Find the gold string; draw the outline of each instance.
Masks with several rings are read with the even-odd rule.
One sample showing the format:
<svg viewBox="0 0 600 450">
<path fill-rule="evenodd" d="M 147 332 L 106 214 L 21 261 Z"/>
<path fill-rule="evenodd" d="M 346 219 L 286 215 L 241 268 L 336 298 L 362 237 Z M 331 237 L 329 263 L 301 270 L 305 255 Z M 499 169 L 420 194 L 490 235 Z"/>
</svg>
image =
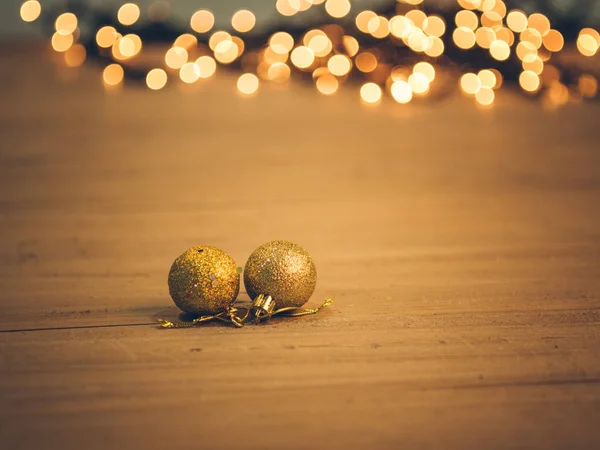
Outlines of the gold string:
<svg viewBox="0 0 600 450">
<path fill-rule="evenodd" d="M 226 310 L 214 315 L 204 315 L 190 321 L 176 320 L 157 319 L 162 328 L 188 328 L 193 327 L 199 324 L 213 320 L 218 320 L 226 323 L 230 323 L 239 328 L 243 327 L 250 314 L 250 310 L 247 308 L 237 308 L 232 305 Z M 245 309 L 246 313 L 240 317 L 237 314 L 240 309 Z"/>
<path fill-rule="evenodd" d="M 295 307 L 288 307 L 277 309 L 275 309 L 275 301 L 269 296 L 266 297 L 261 293 L 254 301 L 252 309 L 252 313 L 254 314 L 254 319 L 257 324 L 264 319 L 269 320 L 272 316 L 281 315 L 291 317 L 296 317 L 315 314 L 323 308 L 330 306 L 333 302 L 335 298 L 327 298 L 321 305 L 316 308 L 310 309 Z"/>
</svg>

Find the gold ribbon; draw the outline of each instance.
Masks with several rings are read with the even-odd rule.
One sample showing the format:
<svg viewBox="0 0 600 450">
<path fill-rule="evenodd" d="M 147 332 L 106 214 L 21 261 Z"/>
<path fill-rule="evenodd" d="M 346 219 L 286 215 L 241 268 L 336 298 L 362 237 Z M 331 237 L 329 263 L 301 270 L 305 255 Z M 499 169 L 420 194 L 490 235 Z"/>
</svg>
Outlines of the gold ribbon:
<svg viewBox="0 0 600 450">
<path fill-rule="evenodd" d="M 158 319 L 159 323 L 162 328 L 188 328 L 193 327 L 199 324 L 213 320 L 218 320 L 223 322 L 230 323 L 239 328 L 243 327 L 245 322 L 249 316 L 251 310 L 247 308 L 237 308 L 231 305 L 228 309 L 217 314 L 213 315 L 204 315 L 190 321 L 177 320 L 171 321 L 164 319 Z M 246 310 L 246 313 L 242 316 L 238 316 L 237 314 L 240 309 Z"/>
<path fill-rule="evenodd" d="M 316 308 L 310 309 L 295 307 L 288 307 L 276 309 L 276 302 L 271 296 L 267 296 L 260 294 L 254 301 L 251 308 L 237 308 L 232 305 L 226 310 L 214 315 L 204 315 L 190 321 L 158 319 L 159 324 L 163 328 L 190 328 L 202 323 L 214 320 L 218 320 L 226 323 L 230 323 L 239 328 L 243 327 L 249 318 L 250 314 L 253 315 L 255 323 L 259 323 L 263 320 L 268 320 L 272 317 L 278 315 L 293 317 L 315 314 L 323 308 L 330 306 L 333 302 L 335 298 L 328 298 L 321 305 Z M 239 310 L 246 310 L 245 314 L 238 315 Z"/>
<path fill-rule="evenodd" d="M 315 314 L 323 308 L 330 306 L 333 302 L 335 298 L 327 298 L 318 308 L 308 309 L 297 307 L 288 307 L 276 309 L 276 302 L 271 296 L 267 296 L 261 294 L 256 297 L 250 310 L 253 314 L 255 323 L 259 324 L 261 320 L 266 319 L 267 321 L 272 317 L 276 315 L 282 315 L 290 317 L 297 317 L 307 315 Z"/>
</svg>

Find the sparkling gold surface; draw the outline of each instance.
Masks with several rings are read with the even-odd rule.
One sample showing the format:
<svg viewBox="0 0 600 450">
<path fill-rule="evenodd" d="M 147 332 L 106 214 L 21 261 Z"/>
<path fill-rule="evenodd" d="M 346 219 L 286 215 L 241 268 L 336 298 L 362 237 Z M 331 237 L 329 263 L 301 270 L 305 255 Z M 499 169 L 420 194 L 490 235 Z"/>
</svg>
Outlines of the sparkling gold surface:
<svg viewBox="0 0 600 450">
<path fill-rule="evenodd" d="M 216 247 L 208 246 L 196 246 L 187 250 L 175 260 L 170 270 L 168 278 L 169 292 L 176 305 L 183 311 L 194 314 L 217 314 L 227 309 L 235 300 L 239 292 L 240 277 L 237 269 L 237 265 L 231 256 Z"/>
<path fill-rule="evenodd" d="M 277 308 L 292 307 L 300 307 L 309 300 L 316 286 L 317 277 L 316 268 L 310 255 L 300 246 L 291 242 L 278 240 L 266 243 L 256 249 L 250 256 L 244 270 L 244 283 L 247 293 L 253 300 L 260 294 L 273 297 Z"/>
</svg>

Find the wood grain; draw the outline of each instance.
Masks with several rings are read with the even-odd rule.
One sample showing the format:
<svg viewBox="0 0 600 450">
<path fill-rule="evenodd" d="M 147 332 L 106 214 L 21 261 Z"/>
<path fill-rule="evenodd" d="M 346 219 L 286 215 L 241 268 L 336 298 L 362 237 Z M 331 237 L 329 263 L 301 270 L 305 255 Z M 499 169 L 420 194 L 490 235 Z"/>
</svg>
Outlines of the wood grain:
<svg viewBox="0 0 600 450">
<path fill-rule="evenodd" d="M 119 92 L 104 93 L 95 67 L 67 73 L 34 54 L 3 52 L 0 62 L 0 234 L 0 440 L 7 449 L 201 448 L 206 449 L 402 448 L 589 449 L 600 446 L 600 168 L 598 103 L 571 104 L 554 112 L 505 89 L 492 110 L 480 111 L 464 97 L 400 107 L 389 101 L 372 109 L 359 104 L 354 86 L 329 99 L 299 81 L 284 90 L 263 86 L 257 98 L 240 98 L 234 91 L 235 79 L 226 73 L 188 93 L 176 86 L 153 94 L 133 85 Z M 166 277 L 171 261 L 191 244 L 214 244 L 231 253 L 239 264 L 261 243 L 280 238 L 296 241 L 309 250 L 316 262 L 320 280 L 312 304 L 334 294 L 337 302 L 319 315 L 236 329 L 210 324 L 197 329 L 161 330 L 150 324 L 157 315 L 176 314 L 167 292 Z"/>
</svg>

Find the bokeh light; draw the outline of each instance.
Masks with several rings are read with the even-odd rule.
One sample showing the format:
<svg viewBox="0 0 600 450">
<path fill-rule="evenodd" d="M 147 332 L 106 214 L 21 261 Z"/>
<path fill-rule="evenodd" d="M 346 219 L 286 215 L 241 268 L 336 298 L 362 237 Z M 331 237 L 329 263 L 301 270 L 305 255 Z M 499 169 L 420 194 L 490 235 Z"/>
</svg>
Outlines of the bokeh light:
<svg viewBox="0 0 600 450">
<path fill-rule="evenodd" d="M 188 62 L 184 64 L 180 69 L 179 74 L 180 78 L 184 83 L 189 84 L 195 83 L 200 77 L 200 70 L 195 62 Z"/>
<path fill-rule="evenodd" d="M 116 86 L 122 83 L 124 76 L 124 71 L 121 65 L 117 64 L 111 64 L 104 69 L 103 74 L 103 80 L 106 86 Z"/>
<path fill-rule="evenodd" d="M 338 76 L 343 76 L 350 72 L 352 65 L 351 61 L 348 57 L 344 55 L 339 54 L 331 57 L 328 62 L 327 66 L 331 74 Z"/>
<path fill-rule="evenodd" d="M 202 9 L 195 12 L 192 16 L 190 21 L 190 25 L 192 29 L 198 33 L 205 33 L 211 30 L 214 25 L 215 19 L 213 14 L 210 10 Z"/>
<path fill-rule="evenodd" d="M 40 3 L 36 0 L 28 0 L 21 5 L 20 12 L 21 19 L 26 22 L 32 22 L 38 19 L 41 13 L 42 8 Z"/>
<path fill-rule="evenodd" d="M 156 68 L 149 71 L 146 77 L 146 83 L 148 87 L 152 90 L 159 90 L 165 87 L 168 79 L 167 74 L 162 68 Z"/>
<path fill-rule="evenodd" d="M 535 92 L 539 89 L 540 85 L 540 79 L 538 75 L 532 71 L 524 70 L 520 75 L 519 79 L 519 83 L 523 90 L 530 92 Z"/>
<path fill-rule="evenodd" d="M 177 46 L 170 48 L 167 52 L 165 56 L 165 63 L 169 68 L 177 70 L 181 68 L 188 60 L 188 52 L 184 48 Z"/>
<path fill-rule="evenodd" d="M 136 4 L 132 3 L 126 3 L 121 6 L 118 11 L 117 16 L 118 21 L 123 25 L 128 26 L 132 25 L 137 22 L 140 16 L 140 8 Z"/>
<path fill-rule="evenodd" d="M 495 98 L 495 94 L 491 87 L 483 86 L 476 92 L 475 97 L 476 101 L 481 105 L 485 106 L 489 106 L 494 102 Z"/>
<path fill-rule="evenodd" d="M 301 69 L 305 69 L 310 67 L 313 63 L 315 59 L 314 53 L 309 47 L 303 46 L 299 46 L 294 49 L 291 54 L 290 58 L 293 64 L 297 67 Z"/>
<path fill-rule="evenodd" d="M 376 84 L 371 82 L 368 82 L 363 85 L 360 90 L 360 96 L 363 101 L 369 104 L 373 104 L 378 103 L 381 99 L 382 95 L 382 91 L 380 87 Z"/>
<path fill-rule="evenodd" d="M 200 78 L 209 78 L 215 74 L 217 66 L 216 61 L 212 57 L 204 55 L 199 57 L 196 61 L 196 65 L 198 66 L 199 70 L 199 74 Z"/>
<path fill-rule="evenodd" d="M 65 62 L 67 66 L 72 68 L 79 67 L 85 62 L 87 54 L 86 50 L 84 46 L 80 44 L 75 44 L 68 49 L 64 54 Z"/>
<path fill-rule="evenodd" d="M 355 62 L 356 66 L 361 72 L 366 73 L 372 72 L 376 69 L 377 65 L 377 58 L 372 53 L 368 52 L 363 52 L 356 56 Z"/>
<path fill-rule="evenodd" d="M 240 76 L 237 81 L 237 88 L 239 92 L 245 95 L 251 95 L 256 93 L 259 87 L 259 80 L 257 76 L 251 73 L 245 73 Z"/>
<path fill-rule="evenodd" d="M 453 40 L 456 46 L 464 50 L 472 48 L 475 44 L 476 40 L 474 32 L 470 28 L 464 27 L 459 27 L 454 30 L 453 35 Z"/>
<path fill-rule="evenodd" d="M 336 77 L 332 75 L 328 74 L 324 74 L 317 78 L 316 83 L 317 90 L 321 93 L 325 95 L 331 95 L 335 93 L 338 89 L 339 83 Z"/>
<path fill-rule="evenodd" d="M 349 13 L 351 9 L 351 5 L 349 0 L 327 0 L 325 3 L 325 10 L 331 17 L 336 18 L 341 18 L 345 16 Z"/>
<path fill-rule="evenodd" d="M 78 20 L 76 16 L 72 13 L 64 13 L 59 15 L 55 22 L 55 30 L 59 33 L 65 35 L 74 33 L 76 29 L 78 24 Z"/>
<path fill-rule="evenodd" d="M 247 32 L 253 29 L 256 23 L 256 17 L 251 11 L 243 9 L 236 12 L 234 14 L 231 21 L 232 27 L 237 31 L 241 33 Z"/>
<path fill-rule="evenodd" d="M 413 94 L 412 90 L 410 86 L 406 81 L 402 80 L 398 80 L 393 82 L 390 89 L 392 96 L 397 103 L 405 104 L 409 103 L 413 99 Z"/>
<path fill-rule="evenodd" d="M 96 41 L 98 46 L 102 48 L 109 48 L 114 45 L 118 37 L 118 34 L 115 28 L 111 26 L 105 26 L 100 28 L 96 34 Z"/>
<path fill-rule="evenodd" d="M 55 51 L 60 52 L 65 52 L 74 44 L 74 39 L 72 34 L 62 34 L 58 32 L 55 32 L 52 37 L 51 42 L 52 47 Z"/>
<path fill-rule="evenodd" d="M 477 75 L 473 73 L 467 73 L 462 76 L 460 80 L 460 86 L 463 91 L 464 92 L 470 95 L 474 95 L 481 89 L 482 85 L 481 81 Z"/>
</svg>

